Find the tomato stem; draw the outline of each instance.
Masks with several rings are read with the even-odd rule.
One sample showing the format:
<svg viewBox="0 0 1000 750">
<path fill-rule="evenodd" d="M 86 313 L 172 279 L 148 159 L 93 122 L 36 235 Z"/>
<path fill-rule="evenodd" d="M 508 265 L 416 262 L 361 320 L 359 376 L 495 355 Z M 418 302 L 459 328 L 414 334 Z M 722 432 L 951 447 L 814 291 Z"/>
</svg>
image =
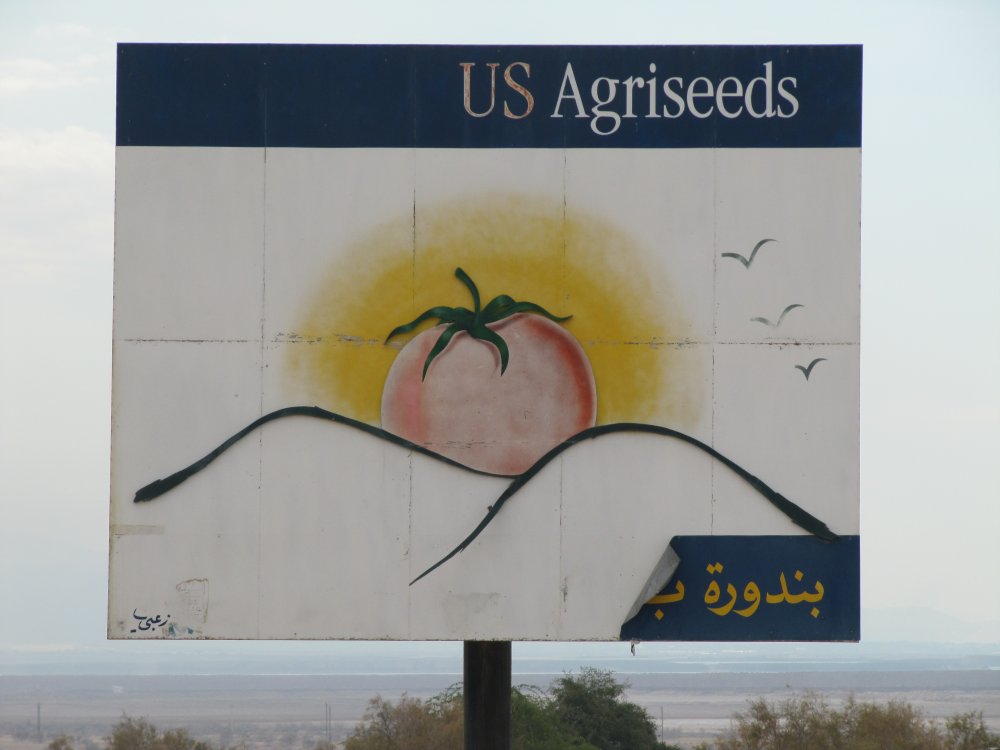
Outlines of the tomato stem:
<svg viewBox="0 0 1000 750">
<path fill-rule="evenodd" d="M 475 284 L 469 276 L 459 266 L 455 271 L 455 275 L 469 290 L 473 299 L 474 305 L 474 311 L 478 319 L 480 312 L 480 298 L 477 286 Z"/>
<path fill-rule="evenodd" d="M 457 267 L 454 274 L 468 289 L 473 300 L 474 310 L 461 307 L 449 307 L 439 306 L 428 309 L 411 322 L 394 328 L 386 338 L 386 343 L 396 336 L 411 332 L 424 322 L 436 318 L 439 324 L 448 324 L 428 354 L 423 367 L 422 380 L 426 377 L 431 362 L 444 351 L 456 333 L 465 332 L 474 338 L 493 345 L 498 351 L 501 361 L 501 376 L 509 364 L 509 350 L 503 338 L 487 326 L 518 313 L 538 314 L 560 323 L 569 320 L 572 316 L 555 316 L 537 304 L 526 301 L 519 302 L 507 295 L 497 295 L 483 309 L 478 288 L 471 278 L 461 267 Z"/>
</svg>

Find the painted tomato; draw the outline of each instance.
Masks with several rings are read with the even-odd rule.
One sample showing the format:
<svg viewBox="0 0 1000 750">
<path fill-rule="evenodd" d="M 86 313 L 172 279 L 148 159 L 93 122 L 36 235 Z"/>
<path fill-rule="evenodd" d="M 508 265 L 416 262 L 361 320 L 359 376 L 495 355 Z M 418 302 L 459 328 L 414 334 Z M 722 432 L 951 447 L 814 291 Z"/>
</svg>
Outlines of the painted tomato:
<svg viewBox="0 0 1000 750">
<path fill-rule="evenodd" d="M 481 310 L 475 284 L 458 268 L 456 274 L 471 290 L 476 309 L 433 308 L 412 323 L 396 329 L 389 337 L 411 330 L 426 318 L 438 318 L 445 323 L 418 334 L 402 348 L 391 367 L 383 391 L 381 416 L 384 429 L 475 469 L 503 475 L 517 475 L 528 469 L 548 450 L 580 431 L 596 424 L 596 392 L 592 368 L 580 344 L 557 321 L 561 321 L 533 303 L 518 303 L 503 294 Z"/>
</svg>

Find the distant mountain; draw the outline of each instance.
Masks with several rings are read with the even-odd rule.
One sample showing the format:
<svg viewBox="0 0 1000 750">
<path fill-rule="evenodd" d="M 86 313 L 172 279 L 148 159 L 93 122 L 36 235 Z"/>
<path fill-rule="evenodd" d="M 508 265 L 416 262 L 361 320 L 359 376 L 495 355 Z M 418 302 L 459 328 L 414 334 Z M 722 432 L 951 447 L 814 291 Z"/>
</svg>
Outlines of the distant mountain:
<svg viewBox="0 0 1000 750">
<path fill-rule="evenodd" d="M 748 673 L 818 671 L 1000 670 L 1000 622 L 972 622 L 928 608 L 862 609 L 861 643 L 788 643 L 642 642 L 633 653 L 626 642 L 542 642 L 513 644 L 514 672 L 521 674 L 558 674 L 588 665 L 624 673 Z M 102 641 L 83 644 L 0 644 L 0 675 L 130 674 L 134 675 L 237 674 L 450 675 L 460 680 L 462 669 L 462 645 L 456 642 L 209 641 L 156 639 L 147 641 Z"/>
</svg>

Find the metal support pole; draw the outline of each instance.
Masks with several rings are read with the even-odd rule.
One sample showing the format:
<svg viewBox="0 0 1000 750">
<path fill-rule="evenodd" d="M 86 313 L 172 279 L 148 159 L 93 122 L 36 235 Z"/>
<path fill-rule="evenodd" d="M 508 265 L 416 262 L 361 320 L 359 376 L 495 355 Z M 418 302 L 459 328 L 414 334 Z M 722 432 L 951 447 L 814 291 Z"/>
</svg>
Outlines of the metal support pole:
<svg viewBox="0 0 1000 750">
<path fill-rule="evenodd" d="M 510 750 L 511 744 L 511 641 L 464 641 L 464 728 L 465 750 Z"/>
</svg>

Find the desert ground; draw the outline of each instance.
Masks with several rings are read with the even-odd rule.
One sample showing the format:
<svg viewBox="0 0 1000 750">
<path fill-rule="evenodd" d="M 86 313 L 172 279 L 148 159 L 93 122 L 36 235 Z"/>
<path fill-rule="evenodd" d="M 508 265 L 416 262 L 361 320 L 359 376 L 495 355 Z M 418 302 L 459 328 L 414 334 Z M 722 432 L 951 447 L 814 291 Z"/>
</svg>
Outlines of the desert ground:
<svg viewBox="0 0 1000 750">
<path fill-rule="evenodd" d="M 123 716 L 144 717 L 161 729 L 185 727 L 196 737 L 241 748 L 280 748 L 308 750 L 326 738 L 342 740 L 362 717 L 369 700 L 377 693 L 394 702 L 402 695 L 425 699 L 462 680 L 459 674 L 404 675 L 264 676 L 72 676 L 0 677 L 0 750 L 41 750 L 60 732 L 76 737 L 80 748 L 103 748 L 102 739 Z M 760 696 L 774 703 L 815 691 L 834 706 L 852 695 L 859 701 L 906 701 L 934 719 L 969 711 L 981 711 L 990 729 L 1000 732 L 1000 672 L 993 670 L 968 671 L 723 673 L 617 675 L 629 683 L 628 698 L 646 708 L 666 742 L 688 747 L 728 729 L 732 715 Z M 547 687 L 559 674 L 514 674 L 513 683 Z M 329 705 L 331 722 L 325 721 Z"/>
</svg>

